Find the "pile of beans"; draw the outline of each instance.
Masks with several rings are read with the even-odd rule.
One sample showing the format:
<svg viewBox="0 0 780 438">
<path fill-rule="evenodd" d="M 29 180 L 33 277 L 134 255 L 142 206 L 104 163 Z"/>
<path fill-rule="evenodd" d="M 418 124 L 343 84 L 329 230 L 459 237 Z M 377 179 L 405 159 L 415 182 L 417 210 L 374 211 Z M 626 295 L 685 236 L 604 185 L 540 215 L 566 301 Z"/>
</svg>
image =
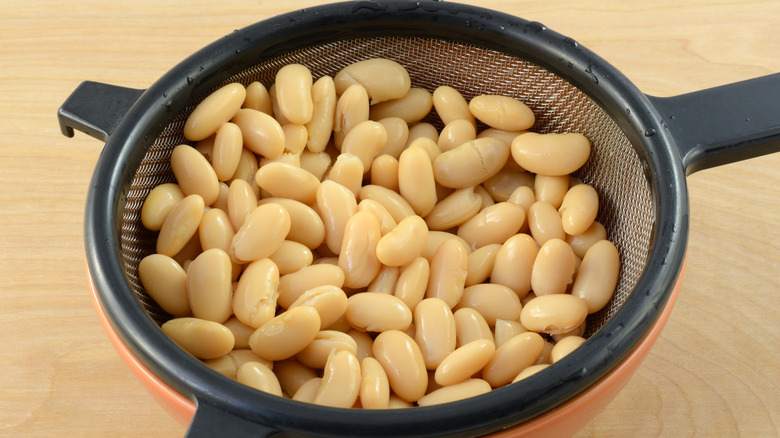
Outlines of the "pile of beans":
<svg viewBox="0 0 780 438">
<path fill-rule="evenodd" d="M 182 130 L 188 142 L 172 149 L 171 166 L 177 182 L 153 187 L 143 205 L 141 219 L 145 227 L 158 233 L 156 252 L 142 259 L 137 272 L 146 291 L 172 318 L 161 327 L 177 344 L 218 372 L 263 392 L 333 407 L 377 409 L 433 405 L 478 395 L 522 379 L 554 363 L 582 344 L 586 317 L 607 305 L 617 284 L 620 258 L 597 218 L 599 200 L 595 189 L 571 176 L 590 156 L 590 141 L 580 133 L 528 133 L 535 120 L 533 112 L 516 98 L 483 94 L 468 101 L 454 88 L 443 85 L 431 91 L 413 87 L 405 67 L 388 59 L 372 59 L 351 64 L 336 75 L 314 79 L 308 67 L 292 63 L 280 69 L 272 85 L 231 83 L 212 93 L 195 108 Z M 443 130 L 423 120 L 435 111 Z"/>
</svg>

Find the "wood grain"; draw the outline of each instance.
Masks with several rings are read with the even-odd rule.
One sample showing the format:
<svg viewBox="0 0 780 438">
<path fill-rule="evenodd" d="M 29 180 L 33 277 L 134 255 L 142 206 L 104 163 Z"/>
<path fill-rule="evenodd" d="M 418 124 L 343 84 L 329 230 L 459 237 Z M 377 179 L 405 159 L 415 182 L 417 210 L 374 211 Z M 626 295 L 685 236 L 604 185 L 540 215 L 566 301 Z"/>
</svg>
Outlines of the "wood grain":
<svg viewBox="0 0 780 438">
<path fill-rule="evenodd" d="M 7 352 L 0 359 L 0 436 L 182 436 L 186 428 L 173 420 L 151 398 L 114 352 L 99 324 L 90 299 L 83 261 L 82 218 L 90 177 L 103 144 L 80 133 L 70 140 L 60 135 L 55 111 L 81 80 L 93 80 L 144 89 L 186 56 L 237 28 L 292 9 L 313 6 L 317 1 L 149 1 L 122 2 L 99 0 L 77 2 L 5 0 L 0 15 L 0 300 L 0 335 Z M 777 225 L 780 209 L 780 153 L 696 173 L 689 177 L 691 231 L 686 274 L 679 299 L 667 327 L 637 374 L 616 400 L 577 436 L 698 437 L 777 437 L 780 426 L 780 229 Z M 780 1 L 699 0 L 642 2 L 553 0 L 547 1 L 468 1 L 539 22 L 578 41 L 617 67 L 646 94 L 670 96 L 780 71 Z"/>
</svg>

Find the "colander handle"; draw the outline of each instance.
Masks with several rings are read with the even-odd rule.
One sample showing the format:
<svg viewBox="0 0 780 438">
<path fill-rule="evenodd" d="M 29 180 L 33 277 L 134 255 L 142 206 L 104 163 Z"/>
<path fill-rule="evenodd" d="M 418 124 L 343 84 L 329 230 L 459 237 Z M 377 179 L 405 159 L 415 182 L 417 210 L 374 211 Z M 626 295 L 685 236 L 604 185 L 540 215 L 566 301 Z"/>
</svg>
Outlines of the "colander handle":
<svg viewBox="0 0 780 438">
<path fill-rule="evenodd" d="M 228 412 L 206 401 L 199 399 L 197 405 L 195 416 L 190 424 L 185 436 L 187 438 L 205 438 L 220 437 L 243 438 L 254 438 L 267 437 L 279 433 L 279 431 L 255 422 L 250 421 Z"/>
<path fill-rule="evenodd" d="M 648 96 L 672 134 L 679 148 L 685 170 L 688 175 L 701 170 L 780 151 L 780 73 L 672 97 L 664 98 Z"/>
<path fill-rule="evenodd" d="M 75 89 L 58 110 L 57 114 L 62 134 L 68 137 L 74 137 L 74 129 L 81 131 L 95 138 L 106 142 L 124 116 L 145 90 L 129 88 L 91 81 L 84 81 Z"/>
</svg>

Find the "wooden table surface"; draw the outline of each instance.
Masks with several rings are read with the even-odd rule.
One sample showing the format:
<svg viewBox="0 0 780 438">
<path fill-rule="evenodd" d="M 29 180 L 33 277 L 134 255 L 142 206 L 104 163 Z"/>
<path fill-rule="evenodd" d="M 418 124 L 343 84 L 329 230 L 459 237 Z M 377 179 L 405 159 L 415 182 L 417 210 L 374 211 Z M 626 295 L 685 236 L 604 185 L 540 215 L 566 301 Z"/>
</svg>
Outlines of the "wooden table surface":
<svg viewBox="0 0 780 438">
<path fill-rule="evenodd" d="M 82 79 L 144 89 L 186 56 L 233 30 L 285 11 L 315 5 L 312 0 L 262 1 L 105 1 L 4 0 L 0 9 L 0 338 L 6 351 L 0 358 L 0 436 L 95 436 L 182 436 L 185 430 L 156 404 L 115 353 L 98 321 L 89 295 L 83 260 L 82 221 L 86 190 L 103 143 L 82 134 L 69 139 L 60 134 L 56 117 L 58 108 Z M 780 416 L 780 153 L 696 173 L 688 178 L 691 202 L 688 264 L 680 296 L 664 332 L 631 382 L 610 406 L 583 430 L 580 436 L 699 437 L 778 436 Z M 775 0 L 549 1 L 492 1 L 469 1 L 539 22 L 573 38 L 610 61 L 648 95 L 669 96 L 773 73 L 780 72 L 780 2 Z"/>
</svg>

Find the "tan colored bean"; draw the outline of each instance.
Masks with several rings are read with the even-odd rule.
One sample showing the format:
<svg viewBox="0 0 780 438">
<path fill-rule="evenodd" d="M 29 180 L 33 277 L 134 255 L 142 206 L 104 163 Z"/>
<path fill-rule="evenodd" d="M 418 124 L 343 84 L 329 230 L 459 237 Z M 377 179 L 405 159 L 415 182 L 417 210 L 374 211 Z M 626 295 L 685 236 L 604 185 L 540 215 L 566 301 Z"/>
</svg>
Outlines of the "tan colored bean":
<svg viewBox="0 0 780 438">
<path fill-rule="evenodd" d="M 468 259 L 468 274 L 466 279 L 465 286 L 470 286 L 484 282 L 490 277 L 498 252 L 502 245 L 498 244 L 489 244 L 477 249 L 469 254 Z"/>
<path fill-rule="evenodd" d="M 292 165 L 279 162 L 272 162 L 260 167 L 256 175 L 256 181 L 259 187 L 266 190 L 274 196 L 292 199 L 299 201 L 305 204 L 313 204 L 316 200 L 316 195 L 320 182 L 316 177 L 304 169 Z"/>
<path fill-rule="evenodd" d="M 379 292 L 393 295 L 400 272 L 399 267 L 382 265 L 378 274 L 367 287 L 367 291 Z"/>
<path fill-rule="evenodd" d="M 245 147 L 242 150 L 238 165 L 233 175 L 232 180 L 228 182 L 228 186 L 234 180 L 242 179 L 251 184 L 255 183 L 255 175 L 259 167 L 256 155 L 252 151 Z"/>
<path fill-rule="evenodd" d="M 427 370 L 435 370 L 443 360 L 456 349 L 456 332 L 454 316 L 448 304 L 439 298 L 425 298 L 415 307 L 414 314 L 415 334 L 414 338 L 421 351 Z"/>
<path fill-rule="evenodd" d="M 509 288 L 503 285 L 488 283 L 483 283 L 470 286 L 465 288 L 461 299 L 455 308 L 472 308 L 478 311 L 485 319 L 489 326 L 494 326 L 497 319 L 518 320 L 522 306 L 519 299 L 515 293 Z"/>
<path fill-rule="evenodd" d="M 409 74 L 401 64 L 386 58 L 374 58 L 353 63 L 339 71 L 334 78 L 337 92 L 341 95 L 350 85 L 360 84 L 366 89 L 372 105 L 389 100 L 401 98 L 409 91 L 411 84 Z"/>
<path fill-rule="evenodd" d="M 570 283 L 572 283 L 576 267 L 576 257 L 571 248 L 565 241 L 558 239 L 550 239 L 540 247 L 533 264 L 531 275 L 531 287 L 537 296 L 565 293 Z"/>
<path fill-rule="evenodd" d="M 433 165 L 428 154 L 422 148 L 415 146 L 411 146 L 402 152 L 398 161 L 398 181 L 399 193 L 410 205 L 417 214 L 424 217 L 432 210 L 437 201 L 436 188 L 436 182 L 434 178 Z"/>
<path fill-rule="evenodd" d="M 233 349 L 234 343 L 233 335 L 230 330 L 217 322 L 190 317 L 173 318 L 162 324 L 161 330 L 183 349 L 199 359 L 214 359 L 226 355 Z"/>
<path fill-rule="evenodd" d="M 344 272 L 345 276 L 344 284 L 348 288 L 359 288 L 367 286 L 377 274 L 381 265 L 377 257 L 377 245 L 381 237 L 381 232 L 379 222 L 375 215 L 366 211 L 359 211 L 346 221 L 338 264 Z"/>
<path fill-rule="evenodd" d="M 279 286 L 279 296 L 277 301 L 280 306 L 287 309 L 307 291 L 319 286 L 334 286 L 341 289 L 344 285 L 344 272 L 340 267 L 332 264 L 322 263 L 305 267 L 295 272 L 281 276 Z"/>
<path fill-rule="evenodd" d="M 377 155 L 389 155 L 396 159 L 400 156 L 400 154 L 406 147 L 409 136 L 409 128 L 407 123 L 399 117 L 386 117 L 377 121 L 384 126 L 387 133 L 387 140 L 385 145 L 382 150 L 379 151 Z"/>
<path fill-rule="evenodd" d="M 399 163 L 397 159 L 392 156 L 387 154 L 383 154 L 376 157 L 372 163 L 370 173 L 370 184 L 378 185 L 394 191 L 398 191 L 399 187 L 398 175 Z"/>
<path fill-rule="evenodd" d="M 242 179 L 237 179 L 232 181 L 229 187 L 227 202 L 228 207 L 227 211 L 229 218 L 234 230 L 240 229 L 249 215 L 257 206 L 258 201 L 257 196 L 249 183 Z"/>
<path fill-rule="evenodd" d="M 257 329 L 250 338 L 250 346 L 253 352 L 262 358 L 273 361 L 287 359 L 297 354 L 313 341 L 319 332 L 320 320 L 316 308 L 305 306 L 300 306 L 281 313 Z"/>
<path fill-rule="evenodd" d="M 471 250 L 467 242 L 463 239 L 455 234 L 443 231 L 429 231 L 425 249 L 423 252 L 422 256 L 431 262 L 436 252 L 443 243 L 449 240 L 455 240 L 461 244 L 468 254 L 470 254 Z"/>
<path fill-rule="evenodd" d="M 564 134 L 552 133 L 541 134 L 529 132 L 516 136 L 512 143 L 511 150 L 512 156 L 519 165 L 533 173 L 552 176 L 565 175 L 571 174 L 582 166 L 587 160 L 590 154 L 590 142 L 584 135 L 577 133 L 568 133 Z"/>
<path fill-rule="evenodd" d="M 481 131 L 477 134 L 477 138 L 490 137 L 496 138 L 501 140 L 511 146 L 512 140 L 517 136 L 527 131 L 506 131 L 493 128 L 488 128 Z M 515 163 L 514 163 L 516 171 L 523 171 L 524 169 Z M 514 160 L 510 160 L 507 164 L 512 165 Z"/>
<path fill-rule="evenodd" d="M 275 84 L 278 102 L 281 111 L 285 118 L 292 123 L 303 125 L 311 121 L 314 106 L 312 98 L 312 91 L 313 79 L 310 71 L 306 66 L 299 64 L 287 64 L 278 71 L 275 77 Z"/>
<path fill-rule="evenodd" d="M 482 378 L 488 382 L 493 387 L 499 387 L 509 383 L 524 369 L 532 365 L 536 362 L 544 347 L 544 339 L 537 333 L 529 331 L 518 335 L 504 343 L 501 347 L 497 348 L 493 356 L 482 371 Z"/>
<path fill-rule="evenodd" d="M 299 306 L 309 306 L 315 308 L 320 316 L 321 325 L 320 330 L 326 330 L 343 316 L 347 309 L 348 299 L 346 293 L 339 287 L 332 285 L 323 285 L 314 287 L 306 291 L 288 307 L 293 308 Z"/>
<path fill-rule="evenodd" d="M 266 198 L 259 201 L 259 205 L 270 203 L 275 203 L 281 205 L 288 213 L 290 217 L 290 229 L 287 235 L 287 239 L 298 242 L 313 250 L 320 246 L 325 241 L 325 226 L 319 214 L 311 207 L 297 200 L 285 198 Z"/>
<path fill-rule="evenodd" d="M 316 336 L 313 341 L 302 350 L 294 356 L 298 362 L 313 369 L 322 369 L 326 367 L 330 355 L 336 351 L 347 351 L 354 355 L 357 350 L 357 346 L 353 338 L 343 332 L 332 330 L 321 330 Z"/>
<path fill-rule="evenodd" d="M 187 271 L 187 290 L 189 302 L 193 315 L 197 318 L 209 320 L 221 323 L 226 321 L 232 314 L 232 265 L 228 254 L 223 250 L 215 248 L 204 251 L 193 260 Z"/>
<path fill-rule="evenodd" d="M 247 266 L 239 279 L 233 295 L 232 304 L 235 315 L 241 322 L 253 328 L 257 329 L 275 316 L 278 295 L 279 271 L 275 263 L 268 259 L 262 259 L 252 262 Z"/>
<path fill-rule="evenodd" d="M 559 210 L 562 220 L 562 226 L 564 231 L 570 235 L 576 235 L 585 232 L 595 221 L 599 206 L 599 200 L 598 195 L 594 188 L 586 184 L 577 184 L 567 191 L 561 205 Z"/>
<path fill-rule="evenodd" d="M 290 229 L 291 223 L 289 214 L 280 204 L 270 203 L 257 206 L 247 217 L 234 236 L 229 252 L 232 259 L 237 262 L 248 262 L 268 257 L 276 251 L 285 239 Z"/>
<path fill-rule="evenodd" d="M 446 230 L 461 225 L 478 213 L 482 206 L 482 200 L 480 196 L 476 194 L 473 186 L 456 190 L 450 195 L 436 203 L 436 204 L 425 218 L 426 222 L 430 230 Z"/>
<path fill-rule="evenodd" d="M 298 242 L 291 240 L 284 240 L 276 251 L 268 257 L 277 265 L 280 275 L 283 275 L 294 272 L 313 263 L 313 253 L 308 247 Z"/>
<path fill-rule="evenodd" d="M 362 292 L 349 296 L 347 307 L 344 315 L 348 323 L 354 328 L 362 331 L 373 332 L 382 332 L 390 330 L 406 330 L 412 322 L 412 312 L 401 299 L 394 296 L 378 292 Z"/>
<path fill-rule="evenodd" d="M 246 90 L 243 85 L 236 83 L 231 83 L 223 87 L 212 93 L 199 103 L 193 111 L 188 117 L 183 128 L 183 134 L 188 140 L 195 141 L 202 140 L 214 134 L 222 124 L 229 121 L 236 113 L 240 108 L 243 103 L 246 96 Z"/>
<path fill-rule="evenodd" d="M 434 107 L 442 122 L 446 125 L 456 120 L 463 119 L 474 125 L 475 125 L 475 120 L 469 109 L 468 103 L 462 96 L 459 91 L 450 86 L 444 85 L 436 88 L 432 95 L 432 102 Z"/>
<path fill-rule="evenodd" d="M 361 375 L 360 364 L 354 354 L 348 351 L 340 350 L 332 352 L 328 359 L 323 371 L 323 375 L 321 384 L 315 395 L 313 402 L 315 404 L 326 406 L 344 408 L 351 408 L 355 403 L 359 394 L 361 383 Z"/>
<path fill-rule="evenodd" d="M 397 223 L 387 209 L 378 202 L 372 199 L 363 199 L 358 205 L 358 211 L 368 211 L 374 214 L 379 221 L 382 235 L 385 235 L 396 227 Z"/>
<path fill-rule="evenodd" d="M 428 287 L 426 293 L 426 298 L 439 298 L 445 301 L 450 308 L 454 307 L 460 300 L 462 296 L 466 277 L 468 273 L 468 253 L 465 247 L 457 240 L 450 239 L 442 243 L 435 253 L 430 263 L 430 273 Z"/>
<path fill-rule="evenodd" d="M 493 128 L 505 131 L 520 131 L 525 130 L 533 126 L 535 119 L 533 111 L 526 105 L 522 102 L 509 96 L 495 95 L 481 95 L 472 98 L 469 104 L 469 109 L 475 118 Z"/>
<path fill-rule="evenodd" d="M 456 119 L 446 124 L 439 135 L 437 144 L 440 150 L 443 152 L 453 149 L 468 141 L 473 140 L 477 138 L 476 128 L 472 121 L 465 119 Z"/>
<path fill-rule="evenodd" d="M 300 167 L 306 170 L 315 176 L 318 180 L 322 181 L 325 177 L 326 173 L 330 167 L 332 162 L 331 156 L 326 152 L 312 152 L 308 150 L 304 150 L 300 155 L 299 159 L 300 163 Z"/>
<path fill-rule="evenodd" d="M 297 391 L 292 398 L 293 400 L 302 402 L 307 403 L 313 403 L 315 398 L 316 394 L 320 387 L 323 379 L 319 377 L 315 377 L 305 382 Z"/>
<path fill-rule="evenodd" d="M 584 232 L 575 236 L 567 235 L 565 240 L 572 248 L 577 256 L 582 260 L 590 247 L 596 243 L 607 238 L 606 230 L 600 222 L 594 221 L 592 225 Z"/>
<path fill-rule="evenodd" d="M 453 385 L 467 380 L 479 372 L 491 359 L 496 349 L 494 342 L 487 339 L 477 339 L 461 346 L 454 350 L 443 359 L 435 371 L 434 378 L 439 385 L 446 386 Z"/>
<path fill-rule="evenodd" d="M 188 195 L 197 194 L 203 198 L 205 205 L 211 205 L 217 198 L 219 191 L 219 181 L 215 172 L 211 165 L 204 156 L 199 153 L 193 148 L 187 145 L 179 145 L 172 150 L 171 159 L 171 164 L 172 170 L 181 190 L 184 195 Z"/>
<path fill-rule="evenodd" d="M 477 310 L 470 308 L 460 308 L 453 312 L 456 324 L 456 328 L 457 346 L 458 348 L 471 342 L 482 339 L 494 342 L 492 332 L 485 319 Z"/>
<path fill-rule="evenodd" d="M 512 383 L 515 383 L 521 380 L 539 372 L 547 368 L 551 364 L 537 364 L 529 366 L 524 369 L 513 379 Z"/>
<path fill-rule="evenodd" d="M 583 300 L 578 297 L 568 294 L 554 294 L 535 297 L 526 304 L 521 312 L 520 322 L 528 329 L 535 332 L 553 334 L 565 332 L 573 329 L 581 324 L 587 316 L 587 306 Z"/>
<path fill-rule="evenodd" d="M 497 319 L 494 328 L 494 336 L 496 348 L 500 347 L 507 341 L 520 334 L 528 331 L 519 321 L 513 320 L 509 320 Z"/>
<path fill-rule="evenodd" d="M 303 365 L 293 358 L 280 361 L 274 362 L 273 370 L 279 381 L 281 387 L 285 394 L 292 396 L 295 395 L 302 386 L 308 381 L 317 378 L 317 373 L 310 368 Z"/>
<path fill-rule="evenodd" d="M 427 90 L 420 88 L 411 87 L 403 97 L 384 101 L 371 106 L 370 111 L 370 119 L 375 120 L 390 117 L 401 117 L 406 123 L 411 124 L 420 121 L 429 113 L 433 106 L 432 99 L 432 94 Z"/>
<path fill-rule="evenodd" d="M 420 399 L 424 394 L 428 385 L 428 375 L 420 349 L 411 337 L 401 331 L 395 330 L 381 332 L 376 338 L 373 345 L 373 355 L 381 365 L 388 377 L 390 388 L 400 398 L 408 402 L 414 402 Z"/>
<path fill-rule="evenodd" d="M 438 138 L 438 132 L 432 124 L 424 122 L 421 122 L 414 125 L 410 128 L 408 141 L 406 147 L 407 149 L 413 146 L 417 146 L 420 147 L 428 153 L 432 162 L 441 154 L 441 150 L 439 149 L 437 144 Z"/>
<path fill-rule="evenodd" d="M 141 220 L 143 225 L 148 229 L 154 231 L 159 231 L 166 217 L 179 201 L 181 201 L 185 196 L 177 184 L 173 183 L 165 183 L 157 186 L 151 190 L 144 201 L 141 212 Z"/>
<path fill-rule="evenodd" d="M 530 232 L 537 244 L 541 246 L 549 240 L 554 239 L 565 239 L 566 234 L 563 229 L 560 215 L 552 204 L 542 201 L 537 201 L 529 207 L 527 220 Z"/>
<path fill-rule="evenodd" d="M 357 202 L 353 193 L 347 188 L 333 181 L 325 181 L 321 183 L 316 194 L 316 200 L 319 213 L 325 226 L 325 242 L 329 250 L 336 254 L 340 254 L 344 231 L 347 221 L 351 217 L 357 212 Z"/>
<path fill-rule="evenodd" d="M 361 361 L 368 357 L 373 357 L 372 347 L 373 343 L 373 339 L 369 333 L 354 329 L 349 329 L 346 333 L 355 340 L 357 346 L 357 350 L 356 357 Z"/>
<path fill-rule="evenodd" d="M 257 154 L 270 159 L 278 158 L 284 152 L 285 144 L 284 131 L 280 122 L 270 115 L 263 112 L 251 109 L 241 109 L 235 115 L 231 121 L 240 127 L 243 135 L 243 143 L 246 148 Z"/>
<path fill-rule="evenodd" d="M 384 147 L 387 141 L 387 132 L 385 128 L 381 123 L 371 120 L 367 120 L 359 123 L 352 128 L 345 136 L 341 145 L 341 152 L 357 156 L 361 161 L 363 166 L 364 172 L 368 172 L 374 159 L 377 155 Z"/>
<path fill-rule="evenodd" d="M 482 183 L 500 171 L 504 166 L 509 156 L 509 148 L 502 140 L 487 137 L 469 141 L 449 151 L 441 153 L 435 160 L 433 165 L 436 181 L 446 187 L 457 188 L 471 187 Z"/>
<path fill-rule="evenodd" d="M 557 362 L 569 354 L 583 344 L 587 340 L 579 336 L 569 336 L 557 342 L 553 348 L 551 354 L 552 361 L 553 363 Z"/>
<path fill-rule="evenodd" d="M 526 213 L 526 218 L 529 219 L 529 214 L 530 206 L 537 201 L 532 189 L 526 186 L 520 186 L 514 190 L 510 196 L 507 200 L 507 202 L 511 202 L 521 206 Z M 525 223 L 524 228 L 528 228 L 528 220 L 526 220 L 526 225 Z"/>
<path fill-rule="evenodd" d="M 156 245 L 156 252 L 173 257 L 182 250 L 191 238 L 196 234 L 205 208 L 203 198 L 198 195 L 194 194 L 185 197 L 175 205 L 166 217 L 160 229 Z"/>
<path fill-rule="evenodd" d="M 279 382 L 274 372 L 261 362 L 247 362 L 238 369 L 236 376 L 236 380 L 243 384 L 258 390 L 264 392 L 281 397 L 283 393 Z"/>
<path fill-rule="evenodd" d="M 349 153 L 343 153 L 339 155 L 328 173 L 327 179 L 338 183 L 348 188 L 356 196 L 362 186 L 364 171 L 365 168 L 360 157 Z"/>
<path fill-rule="evenodd" d="M 403 266 L 408 264 L 421 255 L 426 245 L 428 229 L 426 223 L 420 216 L 413 215 L 407 217 L 399 222 L 395 228 L 380 238 L 376 246 L 376 256 L 379 261 L 385 265 L 392 266 Z"/>
<path fill-rule="evenodd" d="M 234 350 L 235 352 L 239 349 L 248 349 L 249 347 L 248 340 L 255 329 L 241 322 L 234 315 L 222 324 L 226 327 L 233 333 L 235 341 Z"/>
<path fill-rule="evenodd" d="M 210 208 L 202 216 L 198 231 L 202 249 L 207 250 L 213 248 L 218 248 L 227 251 L 231 243 L 235 233 L 227 213 L 225 211 L 215 208 Z"/>
<path fill-rule="evenodd" d="M 279 103 L 278 94 L 276 88 L 276 84 L 274 83 L 268 88 L 269 96 L 270 97 L 273 110 L 272 114 L 269 114 L 281 125 L 291 123 L 286 118 L 282 112 Z"/>
<path fill-rule="evenodd" d="M 560 207 L 566 194 L 569 189 L 569 175 L 551 176 L 536 174 L 534 181 L 534 189 L 535 199 L 539 201 L 544 201 L 553 205 L 556 209 Z"/>
<path fill-rule="evenodd" d="M 361 201 L 368 199 L 374 200 L 383 206 L 390 213 L 394 220 L 398 223 L 405 218 L 416 214 L 411 205 L 398 193 L 380 186 L 374 185 L 365 185 L 359 192 L 358 197 Z"/>
<path fill-rule="evenodd" d="M 513 236 L 506 240 L 497 253 L 491 274 L 490 275 L 491 282 L 504 285 L 512 289 L 519 298 L 525 297 L 531 289 L 531 281 L 533 265 L 538 253 L 538 248 L 532 237 L 524 233 L 520 233 Z"/>
<path fill-rule="evenodd" d="M 282 126 L 285 139 L 285 154 L 295 154 L 296 156 L 302 153 L 306 146 L 309 136 L 308 132 L 305 125 L 299 125 L 290 123 Z"/>
<path fill-rule="evenodd" d="M 389 404 L 390 389 L 387 375 L 379 362 L 374 357 L 366 357 L 360 360 L 361 368 L 361 383 L 359 393 L 359 400 L 363 409 L 387 409 Z"/>
<path fill-rule="evenodd" d="M 233 123 L 227 122 L 217 130 L 212 153 L 211 163 L 217 176 L 220 181 L 226 181 L 232 178 L 238 166 L 243 148 L 242 134 L 240 128 Z"/>
<path fill-rule="evenodd" d="M 334 114 L 333 136 L 336 147 L 340 148 L 344 139 L 348 132 L 360 123 L 369 120 L 370 108 L 368 93 L 362 85 L 358 84 L 353 84 L 346 89 L 338 98 Z M 377 120 L 375 117 L 370 119 Z"/>
<path fill-rule="evenodd" d="M 138 266 L 138 274 L 141 282 L 149 296 L 165 311 L 174 316 L 190 316 L 191 311 L 187 294 L 187 275 L 183 268 L 171 257 L 161 254 L 150 254 L 142 259 Z"/>
<path fill-rule="evenodd" d="M 592 245 L 585 255 L 576 277 L 571 293 L 580 298 L 587 304 L 589 314 L 600 310 L 609 302 L 616 288 L 619 276 L 620 262 L 618 250 L 613 243 L 607 240 L 603 240 Z"/>
<path fill-rule="evenodd" d="M 566 337 L 571 336 L 576 336 L 583 337 L 585 333 L 587 326 L 587 319 L 578 326 L 568 331 L 551 335 L 552 341 L 557 342 Z"/>
<path fill-rule="evenodd" d="M 246 95 L 242 107 L 257 110 L 265 113 L 271 115 L 273 114 L 273 109 L 270 97 L 267 88 L 261 83 L 256 81 L 249 84 L 246 88 Z"/>
<path fill-rule="evenodd" d="M 218 358 L 202 360 L 204 364 L 213 370 L 223 375 L 232 379 L 236 379 L 238 370 L 244 363 L 251 362 L 259 362 L 269 368 L 273 368 L 273 363 L 262 359 L 255 355 L 251 350 L 245 349 L 235 349 L 226 355 Z"/>
<path fill-rule="evenodd" d="M 195 232 L 191 238 L 185 243 L 183 248 L 171 257 L 187 271 L 188 267 L 192 260 L 200 254 L 202 250 L 197 232 Z"/>
<path fill-rule="evenodd" d="M 430 266 L 428 260 L 422 257 L 418 257 L 407 265 L 402 268 L 393 294 L 404 302 L 412 312 L 416 307 L 424 298 L 429 279 L 430 271 Z"/>
<path fill-rule="evenodd" d="M 490 384 L 484 380 L 480 379 L 468 379 L 461 382 L 451 385 L 443 387 L 431 392 L 420 398 L 417 404 L 419 406 L 430 406 L 448 403 L 473 397 L 491 392 Z"/>
<path fill-rule="evenodd" d="M 324 151 L 331 136 L 334 120 L 337 98 L 336 89 L 333 79 L 329 76 L 322 76 L 313 83 L 311 91 L 313 106 L 313 111 L 311 119 L 306 125 L 308 136 L 307 146 L 308 150 L 315 153 Z"/>
<path fill-rule="evenodd" d="M 532 186 L 534 181 L 533 176 L 527 172 L 510 169 L 509 166 L 506 166 L 493 176 L 487 179 L 482 185 L 496 202 L 503 202 L 508 201 L 513 192 L 519 187 L 526 186 Z"/>
<path fill-rule="evenodd" d="M 482 247 L 489 244 L 502 244 L 509 238 L 517 233 L 520 229 L 525 220 L 525 214 L 522 208 L 516 204 L 508 202 L 500 202 L 482 210 L 459 227 L 457 233 L 462 238 L 474 249 Z"/>
</svg>

